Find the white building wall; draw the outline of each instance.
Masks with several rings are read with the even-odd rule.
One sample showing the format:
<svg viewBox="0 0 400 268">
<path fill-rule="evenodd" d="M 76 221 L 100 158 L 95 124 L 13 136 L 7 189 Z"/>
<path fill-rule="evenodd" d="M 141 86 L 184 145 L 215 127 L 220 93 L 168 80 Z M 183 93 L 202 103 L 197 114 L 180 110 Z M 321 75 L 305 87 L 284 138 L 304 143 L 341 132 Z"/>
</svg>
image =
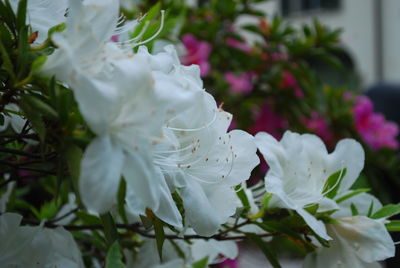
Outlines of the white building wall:
<svg viewBox="0 0 400 268">
<path fill-rule="evenodd" d="M 382 0 L 383 6 L 383 61 L 383 66 L 384 80 L 388 82 L 396 83 L 400 83 L 400 0 Z"/>
</svg>

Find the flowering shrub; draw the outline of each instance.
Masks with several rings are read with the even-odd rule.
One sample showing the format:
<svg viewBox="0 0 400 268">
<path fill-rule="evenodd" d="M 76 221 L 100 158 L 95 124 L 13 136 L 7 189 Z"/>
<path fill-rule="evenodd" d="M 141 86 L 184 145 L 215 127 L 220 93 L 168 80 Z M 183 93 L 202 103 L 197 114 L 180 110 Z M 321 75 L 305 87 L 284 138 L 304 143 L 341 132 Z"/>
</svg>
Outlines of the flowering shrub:
<svg viewBox="0 0 400 268">
<path fill-rule="evenodd" d="M 0 1 L 0 107 L 2 122 L 0 141 L 1 174 L 0 189 L 0 263 L 5 267 L 205 267 L 235 258 L 239 252 L 235 241 L 247 239 L 259 247 L 274 267 L 281 267 L 268 241 L 273 237 L 283 236 L 292 240 L 306 252 L 305 267 L 378 265 L 377 262 L 393 256 L 396 249 L 388 231 L 399 231 L 399 222 L 388 218 L 400 212 L 400 205 L 382 205 L 375 197 L 353 186 L 364 166 L 365 155 L 361 144 L 353 139 L 341 139 L 330 154 L 323 141 L 315 135 L 286 131 L 280 140 L 262 130 L 254 136 L 242 130 L 232 129 L 232 114 L 228 113 L 204 87 L 201 76 L 207 76 L 207 59 L 216 60 L 210 47 L 195 37 L 186 35 L 187 53 L 182 64 L 174 46 L 167 45 L 157 52 L 149 52 L 149 48 L 157 48 L 154 40 L 174 31 L 175 18 L 167 17 L 158 4 L 149 9 L 146 15 L 136 20 L 121 19 L 119 0 L 85 1 L 75 0 L 50 2 L 38 0 Z M 274 84 L 281 94 L 299 98 L 297 91 L 310 92 L 311 88 L 299 88 L 304 82 L 285 72 L 276 74 Z M 257 149 L 269 167 L 262 182 L 246 185 L 254 169 L 260 162 Z M 268 112 L 268 105 L 261 111 L 276 117 L 281 129 L 287 126 L 277 112 Z M 242 46 L 230 41 L 229 48 L 248 53 Z M 246 76 L 256 86 L 260 72 Z M 289 58 L 277 56 L 272 61 L 286 60 L 289 65 Z M 285 66 L 295 72 L 301 66 Z M 236 122 L 242 125 L 243 113 Z M 223 94 L 215 92 L 220 100 Z"/>
</svg>

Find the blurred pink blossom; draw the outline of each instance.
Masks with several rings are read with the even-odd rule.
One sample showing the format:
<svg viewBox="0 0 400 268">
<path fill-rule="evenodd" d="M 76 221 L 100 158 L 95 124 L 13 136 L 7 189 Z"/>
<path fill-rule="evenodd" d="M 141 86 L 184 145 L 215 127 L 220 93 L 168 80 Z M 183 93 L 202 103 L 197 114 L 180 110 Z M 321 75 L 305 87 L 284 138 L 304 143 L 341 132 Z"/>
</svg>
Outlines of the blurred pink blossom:
<svg viewBox="0 0 400 268">
<path fill-rule="evenodd" d="M 235 48 L 239 50 L 241 50 L 247 53 L 253 52 L 252 51 L 252 47 L 244 43 L 232 38 L 226 38 L 225 41 L 228 46 Z"/>
<path fill-rule="evenodd" d="M 353 113 L 355 122 L 355 126 L 361 137 L 372 149 L 377 150 L 384 147 L 388 148 L 397 149 L 399 145 L 395 137 L 399 134 L 399 129 L 396 123 L 386 121 L 384 116 L 373 112 L 373 105 L 371 101 L 365 96 L 358 96 L 356 100 L 355 106 L 353 108 Z"/>
<path fill-rule="evenodd" d="M 304 94 L 297 81 L 293 74 L 287 71 L 285 71 L 284 70 L 282 79 L 280 83 L 280 87 L 285 88 L 293 89 L 294 91 L 295 96 L 298 98 L 303 98 L 304 96 Z"/>
<path fill-rule="evenodd" d="M 212 48 L 211 44 L 205 41 L 198 40 L 194 35 L 190 34 L 185 34 L 182 39 L 182 42 L 186 49 L 187 54 L 183 56 L 181 60 L 184 65 L 190 65 L 195 64 L 200 67 L 200 72 L 201 76 L 205 76 L 209 74 L 210 70 L 210 64 L 208 61 L 209 54 L 211 53 Z"/>
<path fill-rule="evenodd" d="M 230 88 L 231 92 L 237 94 L 244 93 L 248 93 L 252 91 L 253 87 L 252 81 L 251 81 L 255 75 L 254 73 L 250 72 L 246 72 L 239 75 L 235 75 L 235 74 L 231 72 L 227 72 L 223 74 L 226 81 L 230 86 Z"/>
<path fill-rule="evenodd" d="M 326 144 L 331 145 L 332 145 L 333 141 L 333 136 L 330 130 L 326 119 L 316 111 L 312 111 L 311 116 L 310 118 L 304 118 L 303 117 L 302 122 L 306 127 L 307 128 L 312 131 L 320 137 Z"/>
<path fill-rule="evenodd" d="M 249 130 L 250 134 L 255 134 L 261 131 L 265 131 L 273 136 L 277 139 L 280 139 L 284 130 L 288 127 L 288 123 L 285 119 L 281 117 L 271 109 L 269 103 L 264 103 L 259 113 L 257 113 L 255 123 Z"/>
<path fill-rule="evenodd" d="M 239 268 L 239 266 L 238 259 L 226 259 L 226 260 L 218 264 L 218 267 L 221 268 Z"/>
</svg>

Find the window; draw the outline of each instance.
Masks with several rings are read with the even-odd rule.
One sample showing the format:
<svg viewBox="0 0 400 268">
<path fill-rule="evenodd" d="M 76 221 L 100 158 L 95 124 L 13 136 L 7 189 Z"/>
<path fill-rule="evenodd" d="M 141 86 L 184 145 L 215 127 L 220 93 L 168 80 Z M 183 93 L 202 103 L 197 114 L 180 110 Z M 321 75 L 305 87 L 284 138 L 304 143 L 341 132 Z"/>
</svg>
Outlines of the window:
<svg viewBox="0 0 400 268">
<path fill-rule="evenodd" d="M 340 8 L 340 4 L 341 0 L 281 0 L 281 11 L 283 16 L 289 16 L 294 14 L 305 13 L 312 11 L 332 11 L 337 10 Z"/>
</svg>

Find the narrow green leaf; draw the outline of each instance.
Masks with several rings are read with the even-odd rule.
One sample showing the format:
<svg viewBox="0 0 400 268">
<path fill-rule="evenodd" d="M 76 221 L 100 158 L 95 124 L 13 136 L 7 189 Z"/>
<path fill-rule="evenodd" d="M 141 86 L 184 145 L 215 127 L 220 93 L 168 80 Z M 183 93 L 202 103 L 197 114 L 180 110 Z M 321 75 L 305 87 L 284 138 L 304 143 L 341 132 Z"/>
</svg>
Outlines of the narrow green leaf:
<svg viewBox="0 0 400 268">
<path fill-rule="evenodd" d="M 114 242 L 118 240 L 118 232 L 113 218 L 110 212 L 100 215 L 100 218 L 104 229 L 104 233 L 107 241 L 108 246 L 110 247 Z"/>
<path fill-rule="evenodd" d="M 38 135 L 42 143 L 44 142 L 45 138 L 46 131 L 45 124 L 39 113 L 34 109 L 26 99 L 22 98 L 19 104 L 20 107 L 24 113 L 24 114 L 35 131 Z"/>
<path fill-rule="evenodd" d="M 259 237 L 255 234 L 251 233 L 245 233 L 246 236 L 260 248 L 265 256 L 274 268 L 281 268 L 281 266 L 278 260 L 277 259 L 276 255 L 270 247 Z"/>
<path fill-rule="evenodd" d="M 371 217 L 373 212 L 374 204 L 373 200 L 372 199 L 368 210 L 367 217 Z"/>
<path fill-rule="evenodd" d="M 16 77 L 14 72 L 14 68 L 10 58 L 7 51 L 4 46 L 1 40 L 0 41 L 0 55 L 2 56 L 3 64 L 4 65 L 2 65 L 7 72 L 9 74 L 13 81 L 15 81 Z"/>
<path fill-rule="evenodd" d="M 156 239 L 157 248 L 160 260 L 162 261 L 162 253 L 163 245 L 165 240 L 165 236 L 164 232 L 163 223 L 161 220 L 156 217 L 155 216 L 154 223 L 154 228 Z"/>
<path fill-rule="evenodd" d="M 29 103 L 35 111 L 40 113 L 47 117 L 52 119 L 55 120 L 58 118 L 58 114 L 57 113 L 50 105 L 46 103 L 38 97 L 33 95 L 24 95 L 23 97 L 25 101 Z"/>
<path fill-rule="evenodd" d="M 126 224 L 128 221 L 126 216 L 125 207 L 125 203 L 126 187 L 126 183 L 125 179 L 121 179 L 120 182 L 120 183 L 117 196 L 118 204 L 118 210 L 119 214 L 122 218 L 122 219 Z"/>
<path fill-rule="evenodd" d="M 47 57 L 44 55 L 42 55 L 37 58 L 36 58 L 32 64 L 31 71 L 33 73 L 37 72 L 44 64 L 46 61 Z"/>
<path fill-rule="evenodd" d="M 323 189 L 323 193 L 325 193 L 325 196 L 332 199 L 335 197 L 340 186 L 342 179 L 345 177 L 346 173 L 346 168 L 342 169 L 344 170 L 340 170 L 330 175 L 325 184 Z"/>
<path fill-rule="evenodd" d="M 123 256 L 121 252 L 120 246 L 118 242 L 119 241 L 115 241 L 108 250 L 106 258 L 106 263 L 105 267 L 108 268 L 124 268 L 126 267 L 122 261 Z"/>
<path fill-rule="evenodd" d="M 17 14 L 16 19 L 16 25 L 18 30 L 25 26 L 26 21 L 27 5 L 27 0 L 20 0 L 18 4 Z"/>
<path fill-rule="evenodd" d="M 391 222 L 385 224 L 387 230 L 389 231 L 396 232 L 400 232 L 400 220 L 394 220 L 390 221 Z"/>
<path fill-rule="evenodd" d="M 400 213 L 400 204 L 390 204 L 383 207 L 374 213 L 371 218 L 375 219 L 384 218 L 388 218 L 392 216 L 396 215 Z"/>
<path fill-rule="evenodd" d="M 355 203 L 351 203 L 350 208 L 351 208 L 352 216 L 356 216 L 359 215 L 359 211 L 358 210 L 354 204 Z"/>
<path fill-rule="evenodd" d="M 312 204 L 312 205 L 305 207 L 305 210 L 311 214 L 314 215 L 316 214 L 319 207 L 319 204 Z"/>
<path fill-rule="evenodd" d="M 99 217 L 86 213 L 86 212 L 79 211 L 75 213 L 79 218 L 80 219 L 82 220 L 84 224 L 91 225 L 100 225 L 101 223 L 101 219 L 100 221 Z"/>
<path fill-rule="evenodd" d="M 192 268 L 207 268 L 208 264 L 208 259 L 209 257 L 207 256 L 202 259 L 193 263 L 192 264 Z"/>
<path fill-rule="evenodd" d="M 79 191 L 79 185 L 80 165 L 83 154 L 82 150 L 77 146 L 73 144 L 71 144 L 68 148 L 66 152 L 65 158 L 67 162 L 69 173 L 71 177 L 71 183 L 78 200 L 78 204 L 79 202 L 81 205 L 81 201 Z"/>
<path fill-rule="evenodd" d="M 246 194 L 243 188 L 236 192 L 236 193 L 242 203 L 243 206 L 246 207 L 250 207 L 250 204 Z"/>
<path fill-rule="evenodd" d="M 261 200 L 262 208 L 267 209 L 270 201 L 273 195 L 272 193 L 266 193 L 263 197 L 262 202 Z"/>
<path fill-rule="evenodd" d="M 362 188 L 364 189 L 359 189 L 352 191 L 349 193 L 340 197 L 335 200 L 338 203 L 340 203 L 352 197 L 362 193 L 368 192 L 371 190 L 367 188 Z"/>
</svg>

